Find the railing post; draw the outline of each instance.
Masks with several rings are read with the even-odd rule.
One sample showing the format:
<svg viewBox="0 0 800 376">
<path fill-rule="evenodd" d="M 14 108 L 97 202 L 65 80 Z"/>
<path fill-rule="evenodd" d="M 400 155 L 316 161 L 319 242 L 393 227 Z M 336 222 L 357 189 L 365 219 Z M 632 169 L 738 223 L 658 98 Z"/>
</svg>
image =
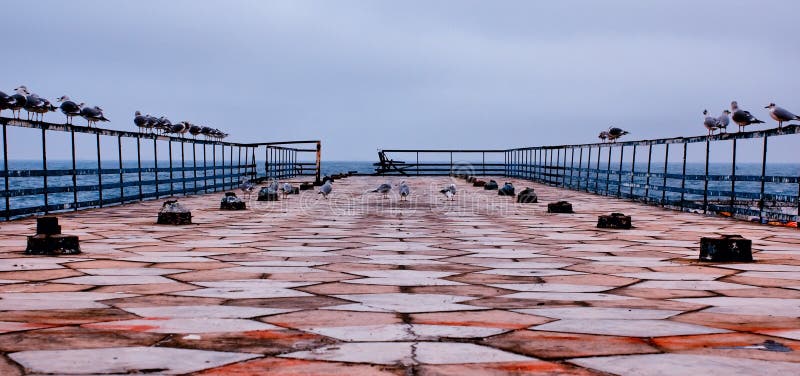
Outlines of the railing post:
<svg viewBox="0 0 800 376">
<path fill-rule="evenodd" d="M 682 170 L 681 193 L 681 199 L 680 206 L 682 212 L 685 206 L 684 200 L 685 194 L 686 167 L 687 159 L 687 148 L 688 144 L 684 140 L 683 147 L 683 151 Z"/>
<path fill-rule="evenodd" d="M 596 195 L 599 191 L 599 171 L 600 165 L 601 151 L 602 147 L 598 145 L 597 152 L 597 156 L 596 167 L 595 172 L 596 170 L 595 179 L 595 185 L 594 192 Z"/>
<path fill-rule="evenodd" d="M 76 159 L 75 136 L 74 128 L 70 125 L 71 141 L 71 152 L 72 172 L 73 198 L 73 206 L 74 211 L 78 211 L 78 201 L 77 178 Z"/>
<path fill-rule="evenodd" d="M 316 182 L 321 183 L 321 141 L 317 141 L 316 148 Z"/>
<path fill-rule="evenodd" d="M 668 168 L 669 154 L 669 150 L 670 144 L 666 142 L 665 147 L 665 158 L 663 174 L 662 185 L 662 194 L 661 205 L 663 208 L 666 204 L 666 196 L 667 178 Z"/>
<path fill-rule="evenodd" d="M 137 139 L 137 157 L 138 177 L 139 199 L 141 202 L 143 199 L 143 192 L 142 175 L 141 152 L 140 136 L 137 133 L 136 141 Z"/>
<path fill-rule="evenodd" d="M 234 180 L 233 182 L 234 177 L 233 168 L 233 146 L 232 144 L 228 146 L 229 148 L 229 189 L 233 189 L 234 185 Z"/>
<path fill-rule="evenodd" d="M 49 209 L 48 178 L 47 160 L 46 151 L 46 125 L 42 124 L 41 134 L 42 142 L 42 153 L 43 175 L 43 186 L 44 198 L 45 214 L 49 213 Z"/>
<path fill-rule="evenodd" d="M 4 177 L 4 183 L 5 191 L 8 192 L 10 184 L 9 179 L 8 147 L 7 132 L 7 125 L 5 122 L 2 124 L 3 140 L 3 156 L 5 176 Z M 10 220 L 10 215 L 11 211 L 10 204 L 10 198 L 7 192 L 5 196 L 5 217 L 7 221 Z M 74 140 L 73 142 L 73 157 L 74 155 Z M 74 139 L 74 132 L 73 134 L 73 141 Z M 74 162 L 74 156 L 73 159 Z"/>
<path fill-rule="evenodd" d="M 612 148 L 610 145 L 608 148 L 608 156 L 607 167 L 606 180 L 605 195 L 609 195 L 610 177 L 611 156 L 612 152 Z"/>
<path fill-rule="evenodd" d="M 573 187 L 573 183 L 574 163 L 574 152 L 575 148 L 574 147 L 570 147 L 571 154 L 570 165 L 569 187 L 570 189 Z"/>
<path fill-rule="evenodd" d="M 737 139 L 733 138 L 732 150 L 731 182 L 730 206 L 729 210 L 733 218 L 735 215 L 735 191 L 736 173 L 737 151 Z M 800 198 L 800 191 L 797 197 Z M 798 201 L 800 204 L 800 199 Z"/>
<path fill-rule="evenodd" d="M 207 144 L 204 142 L 202 143 L 203 147 L 203 177 L 204 181 L 203 186 L 204 193 L 208 193 L 208 186 L 207 153 Z"/>
<path fill-rule="evenodd" d="M 589 187 L 591 180 L 591 162 L 592 152 L 591 154 L 592 146 L 590 145 L 588 146 L 587 155 L 587 171 L 586 188 L 585 186 L 586 192 L 589 192 Z"/>
<path fill-rule="evenodd" d="M 648 154 L 647 169 L 646 173 L 645 194 L 645 203 L 648 203 L 650 201 L 649 192 L 650 188 L 651 172 L 652 150 L 653 144 L 649 142 Z"/>
<path fill-rule="evenodd" d="M 119 202 L 124 204 L 124 196 L 125 198 L 124 189 L 123 165 L 122 152 L 122 136 L 118 134 L 118 148 L 119 170 L 120 198 Z"/>
<path fill-rule="evenodd" d="M 620 149 L 620 158 L 618 170 L 618 181 L 617 198 L 620 198 L 621 196 L 622 179 L 623 173 L 623 166 L 624 154 L 625 146 L 623 145 Z"/>
<path fill-rule="evenodd" d="M 170 196 L 174 195 L 174 188 L 173 159 L 172 140 L 171 137 L 168 139 L 169 169 L 169 184 L 170 188 L 169 195 Z"/>
<path fill-rule="evenodd" d="M 704 180 L 703 204 L 703 212 L 705 215 L 708 211 L 708 193 L 709 171 L 709 163 L 710 143 L 710 139 L 706 139 L 705 161 Z"/>
<path fill-rule="evenodd" d="M 216 154 L 216 142 L 212 142 L 212 163 L 213 171 L 212 175 L 213 177 L 213 185 L 212 183 L 213 192 L 217 192 L 217 175 Z"/>
<path fill-rule="evenodd" d="M 102 174 L 101 153 L 100 138 L 100 134 L 98 131 L 96 134 L 96 145 L 98 173 L 99 197 L 99 207 L 103 208 L 103 193 Z"/>
<path fill-rule="evenodd" d="M 157 150 L 157 142 L 158 136 L 154 136 L 153 140 L 154 154 L 154 167 L 155 185 L 155 189 L 156 199 L 158 199 L 160 190 L 159 183 L 158 159 Z"/>
<path fill-rule="evenodd" d="M 629 191 L 630 199 L 635 199 L 634 191 L 635 183 L 635 175 L 637 147 L 636 143 L 633 146 L 633 152 L 631 166 L 630 189 Z"/>
<path fill-rule="evenodd" d="M 764 222 L 765 198 L 765 185 L 766 181 L 765 177 L 766 169 L 767 151 L 768 147 L 768 137 L 765 131 L 763 139 L 762 160 L 762 164 L 760 181 L 759 220 L 760 224 Z"/>
<path fill-rule="evenodd" d="M 575 190 L 580 190 L 582 179 L 583 174 L 582 159 L 584 147 L 582 145 L 579 151 L 579 153 L 578 180 L 577 189 Z"/>
<path fill-rule="evenodd" d="M 185 142 L 182 138 L 180 142 L 181 148 L 181 171 L 182 191 L 182 195 L 186 195 L 186 180 L 185 159 Z"/>
</svg>

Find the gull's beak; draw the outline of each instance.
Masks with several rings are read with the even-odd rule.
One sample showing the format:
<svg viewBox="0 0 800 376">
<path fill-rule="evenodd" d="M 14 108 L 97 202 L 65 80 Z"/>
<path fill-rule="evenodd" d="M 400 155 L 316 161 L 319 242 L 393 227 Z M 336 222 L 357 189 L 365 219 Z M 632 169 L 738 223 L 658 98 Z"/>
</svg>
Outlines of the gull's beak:
<svg viewBox="0 0 800 376">
<path fill-rule="evenodd" d="M 770 106 L 766 106 L 763 108 L 768 109 L 770 108 Z"/>
</svg>

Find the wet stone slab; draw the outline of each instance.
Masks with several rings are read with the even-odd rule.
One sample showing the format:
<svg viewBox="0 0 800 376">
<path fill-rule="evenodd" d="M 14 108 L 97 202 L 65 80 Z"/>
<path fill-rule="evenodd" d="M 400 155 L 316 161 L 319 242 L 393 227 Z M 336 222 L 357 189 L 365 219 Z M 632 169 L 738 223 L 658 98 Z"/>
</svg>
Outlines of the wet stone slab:
<svg viewBox="0 0 800 376">
<path fill-rule="evenodd" d="M 219 211 L 219 195 L 181 197 L 181 202 L 192 209 L 192 226 L 180 227 L 153 224 L 162 202 L 152 201 L 58 215 L 64 233 L 81 236 L 81 256 L 24 256 L 25 236 L 35 230 L 34 218 L 15 221 L 0 226 L 0 374 L 152 374 L 473 375 L 563 374 L 568 375 L 627 374 L 656 375 L 715 374 L 795 375 L 800 364 L 800 231 L 658 209 L 631 202 L 498 177 L 481 177 L 534 188 L 541 202 L 567 201 L 581 209 L 574 215 L 550 215 L 542 204 L 521 204 L 450 177 L 407 177 L 412 193 L 407 203 L 363 194 L 383 182 L 385 178 L 351 177 L 335 181 L 333 194 L 326 200 L 310 189 L 268 205 L 248 204 L 248 211 Z M 735 232 L 753 240 L 754 263 L 697 261 L 700 237 Z M 621 231 L 596 228 L 598 215 L 621 212 L 636 218 L 636 229 Z M 460 189 L 454 201 L 447 200 L 437 191 L 452 182 Z"/>
</svg>

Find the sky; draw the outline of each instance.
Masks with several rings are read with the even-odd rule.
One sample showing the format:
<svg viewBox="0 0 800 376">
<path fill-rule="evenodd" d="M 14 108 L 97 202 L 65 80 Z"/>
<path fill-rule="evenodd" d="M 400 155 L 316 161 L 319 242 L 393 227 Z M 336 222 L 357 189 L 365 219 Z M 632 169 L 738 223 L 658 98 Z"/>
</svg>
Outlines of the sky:
<svg viewBox="0 0 800 376">
<path fill-rule="evenodd" d="M 22 84 L 41 96 L 53 99 L 65 94 L 78 101 L 101 106 L 112 122 L 103 125 L 115 129 L 133 129 L 134 110 L 213 126 L 231 133 L 229 140 L 242 142 L 319 139 L 323 142 L 323 160 L 377 160 L 376 148 L 497 148 L 594 142 L 599 131 L 613 125 L 630 131 L 629 140 L 704 134 L 702 110 L 718 114 L 734 100 L 773 127 L 764 106 L 772 102 L 800 114 L 800 16 L 800 2 L 795 0 L 545 1 L 404 0 L 270 1 L 145 0 L 129 1 L 19 1 L 1 0 L 0 22 L 6 32 L 0 62 L 0 90 L 8 93 Z M 63 122 L 61 113 L 48 115 L 49 121 Z M 793 145 L 777 147 L 790 157 Z"/>
</svg>

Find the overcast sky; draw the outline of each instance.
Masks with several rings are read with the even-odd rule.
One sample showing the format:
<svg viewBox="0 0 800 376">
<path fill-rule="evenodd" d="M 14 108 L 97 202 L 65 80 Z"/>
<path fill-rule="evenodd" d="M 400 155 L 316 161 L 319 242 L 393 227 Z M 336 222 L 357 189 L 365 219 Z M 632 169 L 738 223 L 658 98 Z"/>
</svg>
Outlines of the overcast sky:
<svg viewBox="0 0 800 376">
<path fill-rule="evenodd" d="M 131 129 L 134 110 L 215 126 L 230 132 L 232 141 L 264 141 L 294 139 L 322 139 L 326 160 L 376 160 L 375 148 L 488 148 L 593 142 L 598 132 L 611 124 L 629 130 L 634 139 L 704 134 L 701 111 L 706 108 L 716 115 L 733 100 L 772 125 L 764 106 L 772 101 L 800 113 L 800 2 L 795 0 L 543 1 L 365 1 L 103 1 L 3 1 L 0 19 L 4 32 L 0 65 L 0 90 L 7 92 L 24 83 L 34 92 L 51 99 L 66 94 L 79 101 L 103 107 L 113 129 Z M 50 121 L 64 121 L 61 113 L 48 115 Z"/>
</svg>

